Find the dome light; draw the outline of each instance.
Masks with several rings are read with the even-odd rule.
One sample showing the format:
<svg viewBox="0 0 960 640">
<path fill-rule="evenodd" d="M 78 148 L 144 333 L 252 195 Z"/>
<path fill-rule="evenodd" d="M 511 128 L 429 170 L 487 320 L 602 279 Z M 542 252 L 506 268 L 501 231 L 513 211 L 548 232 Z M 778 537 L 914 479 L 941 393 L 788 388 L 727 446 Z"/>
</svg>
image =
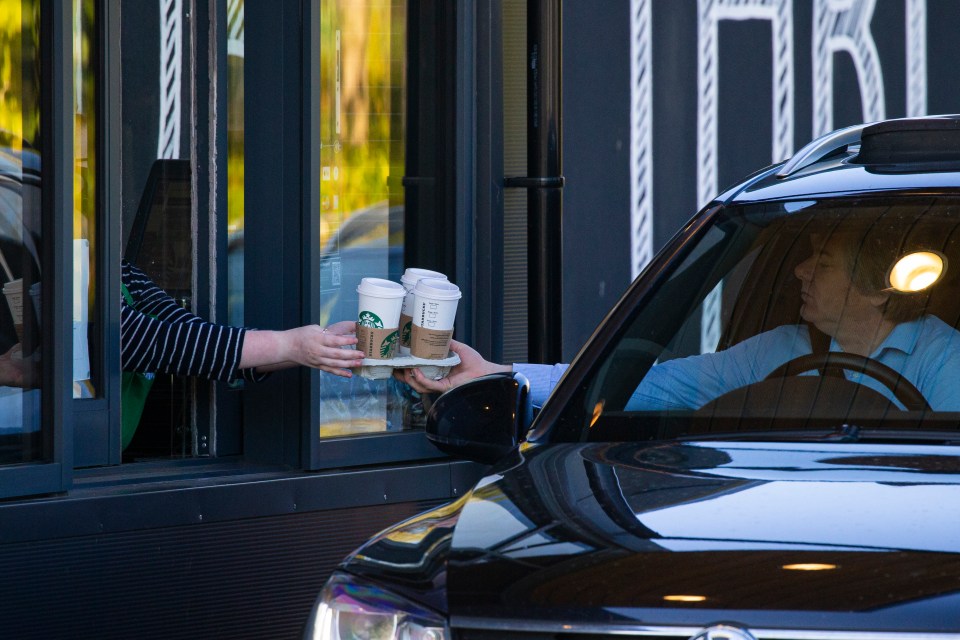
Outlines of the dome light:
<svg viewBox="0 0 960 640">
<path fill-rule="evenodd" d="M 888 280 L 891 288 L 896 291 L 907 293 L 923 291 L 939 281 L 946 269 L 946 259 L 938 253 L 930 251 L 919 251 L 907 254 L 902 257 L 894 264 L 889 273 Z"/>
<path fill-rule="evenodd" d="M 663 595 L 663 600 L 671 602 L 678 602 L 691 603 L 702 602 L 707 600 L 706 596 L 698 595 Z"/>
<path fill-rule="evenodd" d="M 817 571 L 832 570 L 837 568 L 837 565 L 825 563 L 795 563 L 795 564 L 782 565 L 782 569 L 786 570 L 801 571 Z"/>
</svg>

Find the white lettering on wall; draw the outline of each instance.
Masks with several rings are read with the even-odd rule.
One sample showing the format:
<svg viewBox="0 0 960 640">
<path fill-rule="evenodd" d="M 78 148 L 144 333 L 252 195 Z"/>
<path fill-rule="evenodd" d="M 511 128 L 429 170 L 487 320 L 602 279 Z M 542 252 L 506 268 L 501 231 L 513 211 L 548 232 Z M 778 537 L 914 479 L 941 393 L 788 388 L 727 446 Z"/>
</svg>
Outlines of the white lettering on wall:
<svg viewBox="0 0 960 640">
<path fill-rule="evenodd" d="M 653 151 L 652 130 L 652 74 L 651 0 L 631 0 L 631 50 L 631 154 L 630 176 L 631 182 L 631 279 L 635 278 L 652 258 L 654 248 L 652 162 Z"/>
<path fill-rule="evenodd" d="M 228 0 L 227 5 L 227 32 L 228 56 L 244 58 L 244 33 L 245 29 L 244 12 L 244 0 Z"/>
<path fill-rule="evenodd" d="M 906 81 L 906 90 L 907 116 L 916 116 L 927 115 L 927 59 L 926 55 L 927 41 L 927 0 L 906 0 L 906 62 L 907 66 Z"/>
<path fill-rule="evenodd" d="M 856 72 L 862 107 L 862 121 L 867 122 L 885 119 L 885 111 L 883 75 L 877 49 L 870 30 L 870 22 L 873 16 L 875 0 L 815 0 L 813 22 L 812 68 L 813 72 L 813 137 L 817 137 L 833 130 L 833 80 L 834 76 L 833 53 L 844 52 L 850 55 Z"/>
<path fill-rule="evenodd" d="M 181 83 L 182 61 L 182 0 L 159 0 L 160 16 L 160 91 L 159 132 L 158 138 L 157 158 L 178 158 L 181 126 Z"/>
<path fill-rule="evenodd" d="M 702 207 L 716 195 L 718 162 L 717 143 L 719 75 L 718 71 L 719 55 L 718 31 L 720 20 L 766 20 L 771 22 L 772 33 L 773 81 L 773 99 L 772 103 L 773 133 L 771 160 L 776 161 L 786 159 L 793 151 L 794 123 L 794 85 L 792 0 L 698 0 L 698 115 L 697 174 L 698 178 L 697 207 Z M 720 305 L 722 290 L 719 284 L 704 301 L 701 331 L 701 352 L 714 352 L 720 337 Z"/>
</svg>

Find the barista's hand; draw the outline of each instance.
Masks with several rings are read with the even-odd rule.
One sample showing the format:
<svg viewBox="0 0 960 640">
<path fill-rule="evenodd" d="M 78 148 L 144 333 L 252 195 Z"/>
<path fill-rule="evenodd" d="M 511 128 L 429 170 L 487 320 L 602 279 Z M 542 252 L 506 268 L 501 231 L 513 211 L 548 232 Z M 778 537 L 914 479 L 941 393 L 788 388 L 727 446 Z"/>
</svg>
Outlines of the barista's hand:
<svg viewBox="0 0 960 640">
<path fill-rule="evenodd" d="M 493 373 L 512 371 L 512 366 L 495 364 L 485 360 L 477 351 L 465 344 L 451 339 L 450 350 L 460 356 L 461 363 L 452 368 L 448 376 L 440 380 L 432 380 L 423 375 L 419 369 L 415 368 L 395 369 L 393 374 L 396 379 L 407 384 L 419 393 L 440 393 L 481 376 Z"/>
<path fill-rule="evenodd" d="M 302 365 L 320 369 L 329 373 L 343 377 L 351 377 L 350 368 L 361 366 L 363 354 L 352 348 L 343 348 L 355 346 L 358 341 L 355 334 L 356 324 L 351 321 L 342 321 L 323 328 L 317 325 L 310 325 L 289 330 L 284 333 L 289 334 L 291 341 L 290 348 L 291 360 Z"/>
<path fill-rule="evenodd" d="M 274 371 L 300 365 L 316 368 L 335 375 L 348 378 L 352 376 L 350 369 L 361 366 L 364 354 L 352 347 L 358 343 L 355 333 L 355 322 L 343 321 L 324 328 L 317 325 L 309 325 L 283 331 L 250 330 L 246 332 L 239 368 L 255 368 L 260 372 Z"/>
</svg>

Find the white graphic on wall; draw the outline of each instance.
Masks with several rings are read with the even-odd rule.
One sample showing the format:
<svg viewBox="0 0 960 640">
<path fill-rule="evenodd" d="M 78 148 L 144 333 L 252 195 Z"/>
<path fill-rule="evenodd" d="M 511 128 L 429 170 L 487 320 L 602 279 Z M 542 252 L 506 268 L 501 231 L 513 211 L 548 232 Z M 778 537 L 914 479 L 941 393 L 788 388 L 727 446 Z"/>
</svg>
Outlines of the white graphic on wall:
<svg viewBox="0 0 960 640">
<path fill-rule="evenodd" d="M 906 81 L 906 90 L 907 116 L 914 117 L 928 114 L 927 95 L 927 0 L 906 0 L 906 62 L 907 66 Z"/>
<path fill-rule="evenodd" d="M 178 158 L 180 150 L 181 112 L 182 35 L 182 0 L 159 0 L 160 10 L 160 100 L 159 129 L 157 158 Z"/>
<path fill-rule="evenodd" d="M 228 56 L 244 58 L 244 0 L 228 0 L 227 7 L 227 50 Z"/>
<path fill-rule="evenodd" d="M 697 205 L 700 209 L 716 195 L 718 163 L 717 153 L 719 72 L 719 23 L 723 20 L 765 20 L 771 22 L 773 63 L 772 138 L 771 161 L 785 160 L 793 151 L 794 125 L 794 84 L 792 0 L 698 0 L 698 80 Z M 722 282 L 704 300 L 701 328 L 701 352 L 714 352 L 720 337 L 720 312 L 722 288 Z"/>
<path fill-rule="evenodd" d="M 653 227 L 652 106 L 652 74 L 651 0 L 631 0 L 630 8 L 631 14 L 631 140 L 630 168 L 631 190 L 631 280 L 652 260 L 654 233 Z"/>
<path fill-rule="evenodd" d="M 874 12 L 875 0 L 815 0 L 813 22 L 812 70 L 813 74 L 813 138 L 817 137 L 833 130 L 833 80 L 834 72 L 833 59 L 835 53 L 844 52 L 849 55 L 856 72 L 862 107 L 862 121 L 867 122 L 885 119 L 884 83 L 881 65 L 875 42 L 870 29 L 870 23 Z"/>
</svg>

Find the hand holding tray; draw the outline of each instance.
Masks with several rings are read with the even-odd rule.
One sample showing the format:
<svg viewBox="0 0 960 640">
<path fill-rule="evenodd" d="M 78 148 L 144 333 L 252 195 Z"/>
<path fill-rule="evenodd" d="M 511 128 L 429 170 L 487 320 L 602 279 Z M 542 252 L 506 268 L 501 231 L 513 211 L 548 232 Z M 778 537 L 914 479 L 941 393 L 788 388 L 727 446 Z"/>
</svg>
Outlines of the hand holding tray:
<svg viewBox="0 0 960 640">
<path fill-rule="evenodd" d="M 447 358 L 441 359 L 428 359 L 416 357 L 411 355 L 399 356 L 389 359 L 364 358 L 361 367 L 352 370 L 362 377 L 373 380 L 389 378 L 395 368 L 408 368 L 415 367 L 420 369 L 423 374 L 430 379 L 437 380 L 444 378 L 449 374 L 450 369 L 460 363 L 460 356 L 450 351 Z"/>
</svg>

